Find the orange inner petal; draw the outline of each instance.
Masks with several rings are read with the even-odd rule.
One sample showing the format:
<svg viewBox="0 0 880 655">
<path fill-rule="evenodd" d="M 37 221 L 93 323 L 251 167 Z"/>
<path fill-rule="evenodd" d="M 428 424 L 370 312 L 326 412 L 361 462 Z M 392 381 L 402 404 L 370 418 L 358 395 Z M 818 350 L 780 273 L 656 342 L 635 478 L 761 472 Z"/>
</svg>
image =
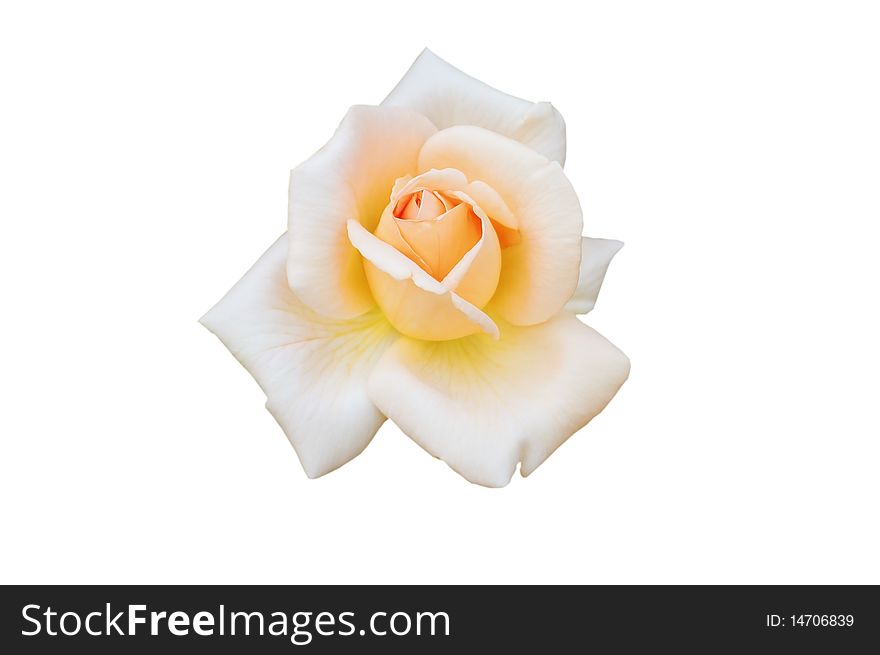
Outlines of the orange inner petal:
<svg viewBox="0 0 880 655">
<path fill-rule="evenodd" d="M 398 202 L 394 212 L 395 220 L 401 236 L 419 258 L 426 269 L 435 279 L 442 280 L 471 248 L 478 242 L 482 234 L 481 223 L 468 204 L 448 198 L 430 191 L 425 190 L 414 193 Z"/>
</svg>

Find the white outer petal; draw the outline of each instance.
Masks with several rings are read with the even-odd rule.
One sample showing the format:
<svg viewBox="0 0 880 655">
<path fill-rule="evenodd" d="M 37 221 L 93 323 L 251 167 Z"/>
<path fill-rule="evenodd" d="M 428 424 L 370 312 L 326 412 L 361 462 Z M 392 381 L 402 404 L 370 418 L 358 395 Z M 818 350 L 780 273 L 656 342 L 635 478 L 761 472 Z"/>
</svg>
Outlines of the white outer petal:
<svg viewBox="0 0 880 655">
<path fill-rule="evenodd" d="M 285 267 L 288 249 L 287 238 L 284 234 L 200 321 L 217 336 L 252 375 L 267 395 L 267 408 L 277 420 L 295 449 L 308 476 L 315 477 L 328 473 L 358 455 L 366 446 L 385 419 L 366 395 L 366 379 L 376 360 L 398 336 L 377 311 L 349 320 L 333 320 L 318 315 L 299 301 L 288 288 Z"/>
<path fill-rule="evenodd" d="M 578 285 L 573 296 L 565 306 L 565 310 L 578 314 L 586 314 L 593 309 L 609 265 L 613 257 L 623 246 L 622 242 L 615 240 L 583 237 L 582 244 L 582 253 Z"/>
<path fill-rule="evenodd" d="M 564 441 L 600 412 L 626 380 L 630 367 L 628 358 L 607 340 L 570 314 L 563 314 L 542 325 L 522 328 L 503 325 L 501 341 L 493 341 L 481 335 L 445 342 L 426 342 L 403 337 L 388 349 L 376 365 L 368 380 L 369 395 L 377 406 L 419 445 L 474 483 L 492 487 L 507 485 L 519 461 L 523 476 L 530 474 Z"/>
<path fill-rule="evenodd" d="M 416 173 L 418 153 L 426 138 L 437 130 L 424 116 L 405 108 L 354 106 L 349 111 L 328 143 L 310 158 L 291 171 L 289 193 L 288 228 L 290 234 L 287 273 L 290 287 L 303 302 L 319 313 L 335 318 L 353 318 L 375 306 L 367 285 L 360 259 L 348 241 L 346 221 L 353 218 L 373 231 L 387 202 L 395 181 L 402 176 Z"/>
<path fill-rule="evenodd" d="M 412 108 L 428 117 L 440 129 L 460 125 L 476 125 L 499 133 L 523 143 L 552 160 L 564 164 L 566 147 L 565 124 L 560 113 L 549 103 L 528 101 L 502 92 L 466 74 L 448 63 L 426 48 L 419 56 L 395 88 L 381 104 L 388 106 L 404 106 Z"/>
</svg>

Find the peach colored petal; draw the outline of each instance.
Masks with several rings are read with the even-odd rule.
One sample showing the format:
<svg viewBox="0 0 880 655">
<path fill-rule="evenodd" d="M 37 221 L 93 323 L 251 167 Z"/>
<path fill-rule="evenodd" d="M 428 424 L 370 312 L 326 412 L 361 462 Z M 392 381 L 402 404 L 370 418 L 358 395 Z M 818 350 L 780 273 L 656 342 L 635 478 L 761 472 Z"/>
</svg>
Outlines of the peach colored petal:
<svg viewBox="0 0 880 655">
<path fill-rule="evenodd" d="M 521 239 L 519 233 L 519 225 L 517 220 L 510 209 L 498 193 L 486 183 L 480 180 L 473 180 L 467 185 L 465 192 L 473 201 L 483 209 L 490 219 L 498 237 L 500 245 L 503 248 L 519 243 Z"/>
<path fill-rule="evenodd" d="M 395 219 L 399 231 L 404 240 L 427 266 L 430 273 L 438 280 L 442 280 L 471 248 L 480 240 L 482 233 L 481 221 L 473 212 L 469 205 L 463 202 L 448 211 L 443 212 L 434 219 Z M 436 197 L 430 193 L 425 192 L 426 197 Z M 443 205 L 436 199 L 442 210 Z"/>
<path fill-rule="evenodd" d="M 501 268 L 500 243 L 492 222 L 482 208 L 468 192 L 475 190 L 501 212 L 509 212 L 492 189 L 483 183 L 470 183 L 460 171 L 450 168 L 439 170 L 431 170 L 395 185 L 390 207 L 397 207 L 399 202 L 408 195 L 424 190 L 431 191 L 448 200 L 447 205 L 455 203 L 466 203 L 472 210 L 479 222 L 480 238 L 445 275 L 443 281 L 446 286 L 477 307 L 483 307 L 493 296 L 497 287 Z M 381 239 L 391 244 L 427 271 L 431 270 L 430 264 L 410 244 L 401 233 L 398 220 L 393 222 L 387 208 L 375 233 Z M 514 225 L 516 221 L 509 215 L 503 219 Z M 461 247 L 456 252 L 460 252 L 465 249 Z"/>
</svg>

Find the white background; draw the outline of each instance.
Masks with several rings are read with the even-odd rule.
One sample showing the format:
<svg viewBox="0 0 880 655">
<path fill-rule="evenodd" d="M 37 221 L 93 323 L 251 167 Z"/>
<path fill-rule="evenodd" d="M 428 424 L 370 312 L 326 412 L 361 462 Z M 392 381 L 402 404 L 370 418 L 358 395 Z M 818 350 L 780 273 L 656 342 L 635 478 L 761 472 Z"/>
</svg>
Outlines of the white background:
<svg viewBox="0 0 880 655">
<path fill-rule="evenodd" d="M 0 10 L 0 202 L 2 513 L 2 582 L 312 582 L 576 582 L 879 583 L 878 458 L 880 223 L 880 23 L 874 4 L 829 2 L 646 3 L 330 2 L 303 3 L 9 3 Z M 633 360 L 632 376 L 608 408 L 532 475 L 497 491 L 470 485 L 387 423 L 361 457 L 323 479 L 308 481 L 252 378 L 197 320 L 286 228 L 287 172 L 326 141 L 350 104 L 380 102 L 424 46 L 488 83 L 531 100 L 551 100 L 568 120 L 568 171 L 585 209 L 586 234 L 625 240 L 588 323 L 619 345 Z"/>
</svg>

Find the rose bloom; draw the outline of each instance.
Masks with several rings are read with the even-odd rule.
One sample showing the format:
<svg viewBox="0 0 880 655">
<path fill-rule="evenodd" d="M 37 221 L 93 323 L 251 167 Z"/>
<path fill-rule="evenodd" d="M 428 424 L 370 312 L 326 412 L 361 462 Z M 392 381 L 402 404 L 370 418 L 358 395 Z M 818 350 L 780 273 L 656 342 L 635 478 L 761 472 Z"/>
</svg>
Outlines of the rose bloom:
<svg viewBox="0 0 880 655">
<path fill-rule="evenodd" d="M 504 94 L 460 72 L 426 49 L 381 106 L 352 106 L 328 144 L 290 173 L 288 230 L 202 320 L 249 371 L 267 394 L 267 406 L 291 441 L 308 476 L 317 478 L 358 456 L 387 417 L 431 454 L 477 485 L 506 486 L 518 465 L 524 477 L 605 407 L 628 376 L 630 364 L 625 354 L 575 317 L 592 309 L 609 262 L 623 244 L 616 241 L 582 237 L 582 213 L 575 191 L 563 172 L 566 143 L 564 120 L 549 103 L 534 103 Z"/>
</svg>

